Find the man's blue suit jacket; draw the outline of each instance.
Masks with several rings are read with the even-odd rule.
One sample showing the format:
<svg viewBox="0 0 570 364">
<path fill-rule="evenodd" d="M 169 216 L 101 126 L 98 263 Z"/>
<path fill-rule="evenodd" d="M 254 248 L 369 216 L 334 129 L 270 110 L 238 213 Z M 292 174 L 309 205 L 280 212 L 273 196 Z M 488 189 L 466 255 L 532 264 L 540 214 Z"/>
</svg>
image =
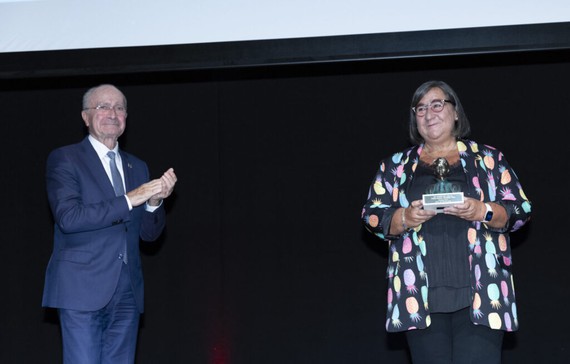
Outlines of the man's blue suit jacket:
<svg viewBox="0 0 570 364">
<path fill-rule="evenodd" d="M 56 149 L 48 156 L 46 177 L 48 198 L 55 222 L 54 227 L 54 247 L 46 272 L 42 306 L 47 307 L 92 311 L 103 308 L 110 300 L 117 285 L 123 263 L 120 257 L 125 241 L 127 245 L 128 265 L 132 287 L 139 311 L 143 313 L 144 307 L 143 297 L 144 293 L 143 280 L 139 250 L 139 238 L 146 241 L 152 241 L 158 238 L 165 226 L 165 213 L 163 205 L 151 213 L 145 210 L 144 204 L 130 210 L 124 196 L 116 197 L 113 187 L 103 167 L 102 163 L 89 140 L 85 138 L 82 142 Z M 128 153 L 120 151 L 127 192 L 149 181 L 148 167 L 143 161 Z"/>
</svg>

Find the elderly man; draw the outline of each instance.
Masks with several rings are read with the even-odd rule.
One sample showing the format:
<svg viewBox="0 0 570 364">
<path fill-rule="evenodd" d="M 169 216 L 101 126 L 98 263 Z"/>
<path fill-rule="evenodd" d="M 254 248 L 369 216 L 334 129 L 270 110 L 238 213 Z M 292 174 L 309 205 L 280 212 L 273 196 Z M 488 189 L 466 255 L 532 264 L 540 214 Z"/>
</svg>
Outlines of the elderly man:
<svg viewBox="0 0 570 364">
<path fill-rule="evenodd" d="M 54 231 L 54 248 L 46 272 L 42 306 L 58 308 L 63 342 L 64 363 L 84 364 L 93 363 L 134 363 L 140 313 L 143 311 L 143 281 L 138 240 L 153 241 L 159 237 L 165 225 L 165 212 L 162 200 L 171 195 L 177 179 L 172 167 L 158 179 L 150 180 L 147 165 L 136 157 L 119 149 L 118 140 L 125 130 L 127 114 L 127 101 L 122 92 L 112 85 L 102 85 L 89 89 L 84 95 L 82 117 L 90 134 L 82 142 L 56 149 L 48 156 L 46 177 L 48 198 L 55 222 Z"/>
</svg>

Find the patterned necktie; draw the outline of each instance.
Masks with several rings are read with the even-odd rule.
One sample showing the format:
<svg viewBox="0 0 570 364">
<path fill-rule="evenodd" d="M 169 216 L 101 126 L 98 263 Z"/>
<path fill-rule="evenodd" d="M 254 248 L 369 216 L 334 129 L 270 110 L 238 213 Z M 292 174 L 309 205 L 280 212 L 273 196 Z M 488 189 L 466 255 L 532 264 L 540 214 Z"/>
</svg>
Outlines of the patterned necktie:
<svg viewBox="0 0 570 364">
<path fill-rule="evenodd" d="M 110 166 L 112 181 L 116 196 L 124 196 L 125 192 L 122 179 L 116 164 L 115 159 L 115 153 L 112 151 L 108 151 L 107 155 L 110 159 Z M 128 261 L 127 256 L 126 244 L 123 249 L 123 253 L 119 257 L 126 265 Z"/>
<path fill-rule="evenodd" d="M 115 153 L 112 151 L 108 151 L 107 155 L 110 159 L 110 168 L 112 179 L 112 181 L 116 196 L 121 196 L 125 194 L 125 192 L 121 176 L 117 167 L 115 160 Z"/>
</svg>

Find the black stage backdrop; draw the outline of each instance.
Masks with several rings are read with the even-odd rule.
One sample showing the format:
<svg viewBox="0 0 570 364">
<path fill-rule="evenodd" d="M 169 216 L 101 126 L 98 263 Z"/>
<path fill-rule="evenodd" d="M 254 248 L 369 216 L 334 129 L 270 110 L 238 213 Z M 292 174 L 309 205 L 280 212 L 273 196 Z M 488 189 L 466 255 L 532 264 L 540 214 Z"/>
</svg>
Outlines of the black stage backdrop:
<svg viewBox="0 0 570 364">
<path fill-rule="evenodd" d="M 410 96 L 418 85 L 429 79 L 444 79 L 456 89 L 472 123 L 472 139 L 501 148 L 513 166 L 535 207 L 531 224 L 513 235 L 515 280 L 522 329 L 505 337 L 504 363 L 566 363 L 570 340 L 568 312 L 567 209 L 570 203 L 565 186 L 568 146 L 570 51 L 548 51 L 516 54 L 476 55 L 311 65 L 256 67 L 241 69 L 162 72 L 6 80 L 0 84 L 1 127 L 5 146 L 1 157 L 3 194 L 1 255 L 2 299 L 0 305 L 0 363 L 56 363 L 61 361 L 61 345 L 55 312 L 40 308 L 45 266 L 52 250 L 52 220 L 45 193 L 45 158 L 53 148 L 81 140 L 85 133 L 80 114 L 82 94 L 88 87 L 102 83 L 115 83 L 129 98 L 128 132 L 119 140 L 122 147 L 147 161 L 154 177 L 173 165 L 179 178 L 175 195 L 166 202 L 169 226 L 156 244 L 141 244 L 146 282 L 146 310 L 141 324 L 137 363 L 276 364 L 406 363 L 408 359 L 404 336 L 384 332 L 386 244 L 363 230 L 359 215 L 380 159 L 408 145 L 406 126 Z"/>
</svg>

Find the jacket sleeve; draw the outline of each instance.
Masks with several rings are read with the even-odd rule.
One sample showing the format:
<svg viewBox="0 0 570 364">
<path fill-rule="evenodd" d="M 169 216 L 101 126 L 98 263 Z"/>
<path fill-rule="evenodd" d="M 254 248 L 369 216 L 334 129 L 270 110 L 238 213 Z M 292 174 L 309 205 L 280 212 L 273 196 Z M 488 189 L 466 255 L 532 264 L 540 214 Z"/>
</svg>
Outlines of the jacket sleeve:
<svg viewBox="0 0 570 364">
<path fill-rule="evenodd" d="M 152 212 L 144 211 L 142 218 L 140 232 L 140 238 L 145 241 L 150 242 L 155 241 L 161 234 L 165 226 L 166 220 L 166 215 L 163 201 L 160 207 Z"/>
<path fill-rule="evenodd" d="M 497 150 L 497 157 L 498 167 L 493 169 L 493 172 L 487 171 L 487 183 L 489 187 L 489 200 L 504 207 L 508 216 L 508 221 L 504 228 L 498 230 L 502 232 L 514 232 L 523 226 L 530 219 L 532 209 L 531 204 L 523 190 L 520 182 L 516 174 L 502 153 Z M 492 188 L 496 191 L 491 192 Z"/>
<path fill-rule="evenodd" d="M 46 178 L 46 185 L 49 203 L 56 223 L 64 233 L 74 233 L 102 229 L 126 221 L 130 218 L 128 205 L 124 197 L 95 198 L 95 196 L 104 196 L 100 187 L 90 177 L 92 171 L 84 170 L 70 157 L 70 153 L 60 149 L 50 153 L 47 161 Z"/>
<path fill-rule="evenodd" d="M 390 171 L 392 165 L 389 160 L 383 160 L 380 164 L 379 168 L 369 189 L 367 200 L 363 208 L 361 217 L 366 229 L 380 238 L 388 241 L 397 239 L 398 237 L 389 234 L 392 217 L 399 206 L 394 206 L 393 194 L 398 192 L 394 190 L 393 184 L 389 181 L 394 180 Z"/>
</svg>

